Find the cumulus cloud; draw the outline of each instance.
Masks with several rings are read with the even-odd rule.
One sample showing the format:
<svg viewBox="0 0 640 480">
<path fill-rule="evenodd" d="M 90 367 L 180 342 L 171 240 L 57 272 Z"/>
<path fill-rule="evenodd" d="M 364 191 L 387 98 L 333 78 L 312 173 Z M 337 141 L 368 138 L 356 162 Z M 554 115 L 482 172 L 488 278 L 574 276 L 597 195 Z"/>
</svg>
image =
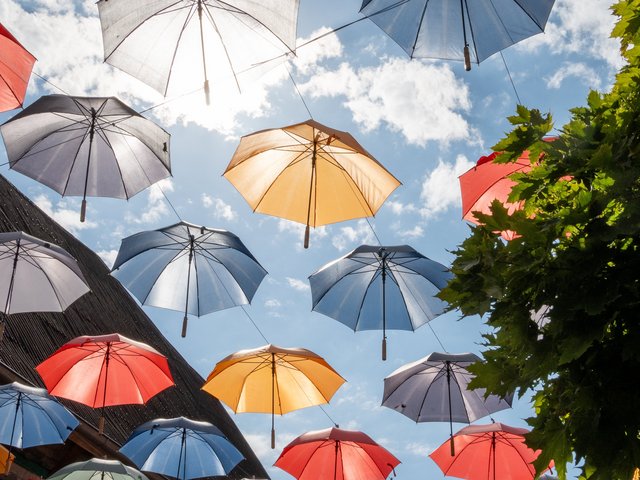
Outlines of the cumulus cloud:
<svg viewBox="0 0 640 480">
<path fill-rule="evenodd" d="M 237 217 L 237 213 L 233 210 L 231 206 L 219 198 L 208 195 L 203 193 L 201 199 L 202 197 L 202 205 L 206 208 L 211 209 L 215 218 L 219 219 L 223 219 L 229 221 L 234 221 Z"/>
<path fill-rule="evenodd" d="M 269 299 L 265 301 L 264 305 L 268 308 L 278 308 L 281 306 L 281 302 L 279 300 L 275 299 Z"/>
<path fill-rule="evenodd" d="M 574 77 L 588 87 L 592 89 L 600 89 L 602 82 L 599 74 L 592 68 L 582 63 L 564 63 L 561 68 L 556 71 L 552 76 L 545 78 L 547 82 L 547 87 L 551 89 L 558 89 L 562 86 L 563 82 L 569 78 Z"/>
<path fill-rule="evenodd" d="M 406 239 L 414 239 L 422 237 L 424 234 L 424 228 L 419 225 L 415 225 L 413 228 L 409 229 L 400 230 L 398 233 L 401 238 Z"/>
<path fill-rule="evenodd" d="M 359 220 L 357 223 L 355 228 L 351 226 L 341 227 L 338 234 L 334 235 L 332 238 L 332 243 L 335 248 L 341 251 L 355 247 L 361 244 L 369 244 L 376 243 L 375 235 L 366 220 Z"/>
<path fill-rule="evenodd" d="M 395 200 L 387 200 L 384 205 L 384 206 L 392 211 L 394 215 L 398 216 L 403 214 L 416 212 L 417 210 L 416 206 L 412 203 L 405 204 L 399 201 Z"/>
<path fill-rule="evenodd" d="M 310 288 L 309 284 L 305 281 L 291 277 L 286 277 L 287 284 L 292 288 L 299 291 L 308 291 L 311 289 Z"/>
<path fill-rule="evenodd" d="M 408 143 L 423 146 L 431 140 L 445 144 L 455 140 L 465 140 L 477 134 L 462 116 L 472 108 L 467 84 L 457 78 L 448 64 L 429 63 L 398 58 L 386 58 L 378 66 L 356 68 L 344 62 L 335 70 L 318 69 L 308 81 L 300 86 L 302 92 L 313 97 L 346 97 L 344 104 L 352 113 L 355 122 L 359 123 L 365 131 L 372 131 L 383 126 L 391 131 L 401 133 Z"/>
<path fill-rule="evenodd" d="M 445 162 L 440 159 L 436 168 L 426 175 L 423 182 L 420 197 L 423 203 L 420 212 L 423 217 L 430 218 L 435 216 L 456 205 L 461 205 L 460 190 L 458 186 L 458 177 L 475 164 L 470 161 L 463 155 L 458 155 L 454 163 Z"/>
<path fill-rule="evenodd" d="M 118 250 L 100 250 L 96 252 L 97 254 L 103 261 L 107 267 L 112 268 L 118 253 Z"/>
<path fill-rule="evenodd" d="M 173 183 L 171 179 L 163 179 L 150 187 L 147 191 L 147 205 L 142 215 L 135 215 L 128 212 L 125 216 L 125 222 L 132 224 L 153 224 L 163 217 L 170 213 L 168 202 L 165 196 L 167 192 L 172 192 L 174 189 Z"/>
<path fill-rule="evenodd" d="M 34 203 L 42 210 L 64 228 L 76 236 L 81 230 L 92 229 L 99 225 L 95 222 L 90 220 L 90 210 L 87 216 L 86 222 L 80 222 L 80 210 L 79 206 L 75 208 L 70 208 L 66 200 L 61 200 L 54 204 L 45 194 L 41 194 L 33 199 Z"/>
</svg>

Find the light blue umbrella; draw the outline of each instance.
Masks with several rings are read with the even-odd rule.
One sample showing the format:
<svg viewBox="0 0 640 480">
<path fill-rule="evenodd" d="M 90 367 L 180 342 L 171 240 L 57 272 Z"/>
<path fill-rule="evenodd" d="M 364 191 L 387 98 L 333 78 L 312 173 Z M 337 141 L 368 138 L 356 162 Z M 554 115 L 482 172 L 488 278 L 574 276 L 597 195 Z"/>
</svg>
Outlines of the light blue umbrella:
<svg viewBox="0 0 640 480">
<path fill-rule="evenodd" d="M 434 58 L 454 60 L 465 60 L 465 69 L 470 70 L 472 62 L 479 63 L 495 53 L 531 36 L 543 32 L 551 10 L 555 0 L 461 0 L 457 1 L 445 0 L 363 0 L 360 11 L 374 22 L 405 50 L 411 58 Z"/>
<path fill-rule="evenodd" d="M 257 261 L 237 236 L 228 231 L 211 229 L 184 222 L 157 230 L 141 232 L 124 239 L 113 267 L 113 274 L 141 303 L 184 312 L 182 336 L 186 336 L 187 314 L 199 316 L 215 311 L 249 303 L 267 272 Z"/>
<path fill-rule="evenodd" d="M 386 361 L 386 329 L 413 331 L 444 312 L 447 304 L 435 296 L 448 282 L 452 275 L 445 266 L 424 256 L 409 246 L 376 246 L 362 245 L 346 255 L 326 265 L 309 277 L 311 288 L 313 310 L 335 319 L 356 331 L 381 329 L 383 333 L 382 350 L 382 359 Z"/>
<path fill-rule="evenodd" d="M 22 449 L 41 445 L 58 444 L 63 444 L 72 431 L 79 425 L 79 421 L 62 405 L 54 398 L 49 395 L 45 389 L 26 386 L 16 382 L 0 386 L 0 443 L 8 446 Z"/>
<path fill-rule="evenodd" d="M 213 476 L 222 476 L 227 474 L 245 458 L 238 450 L 223 434 L 218 428 L 209 423 L 195 421 L 182 417 L 170 419 L 155 419 L 136 428 L 120 451 L 142 470 L 169 476 L 182 480 Z"/>
<path fill-rule="evenodd" d="M 109 460 L 94 458 L 89 460 L 70 464 L 64 467 L 46 479 L 49 480 L 149 480 L 146 476 L 136 469 L 127 466 L 116 460 Z"/>
</svg>

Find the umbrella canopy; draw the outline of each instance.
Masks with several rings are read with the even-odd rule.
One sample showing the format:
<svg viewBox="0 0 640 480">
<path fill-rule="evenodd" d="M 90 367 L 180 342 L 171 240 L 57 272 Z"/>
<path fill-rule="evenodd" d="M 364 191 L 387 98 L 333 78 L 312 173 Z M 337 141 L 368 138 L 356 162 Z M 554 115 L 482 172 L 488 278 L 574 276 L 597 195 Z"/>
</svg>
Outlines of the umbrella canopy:
<svg viewBox="0 0 640 480">
<path fill-rule="evenodd" d="M 185 312 L 181 336 L 186 336 L 187 314 L 199 316 L 215 311 L 250 303 L 260 283 L 267 273 L 236 235 L 228 231 L 204 228 L 187 222 L 182 222 L 158 230 L 142 232 L 124 239 L 113 266 L 113 275 L 143 304 Z"/>
<path fill-rule="evenodd" d="M 374 22 L 405 50 L 411 58 L 432 58 L 456 60 L 465 60 L 465 69 L 470 70 L 472 62 L 479 63 L 495 53 L 531 36 L 543 32 L 551 10 L 555 0 L 482 0 L 453 2 L 445 0 L 363 0 L 360 11 Z"/>
<path fill-rule="evenodd" d="M 120 451 L 142 470 L 169 476 L 182 480 L 205 477 L 226 475 L 244 458 L 234 445 L 226 438 L 218 428 L 207 422 L 198 422 L 182 417 L 171 419 L 157 419 L 146 423 L 135 429 Z"/>
<path fill-rule="evenodd" d="M 174 384 L 166 357 L 148 345 L 115 333 L 106 335 L 78 337 L 68 342 L 36 367 L 49 392 L 53 395 L 69 399 L 96 408 L 128 404 L 143 404 L 158 393 Z M 100 420 L 100 432 L 103 430 L 104 416 Z"/>
<path fill-rule="evenodd" d="M 44 389 L 32 387 L 15 382 L 10 384 L 0 386 L 0 443 L 8 446 L 22 449 L 41 445 L 62 444 L 79 424 L 75 416 L 62 405 Z"/>
<path fill-rule="evenodd" d="M 452 454 L 454 454 L 452 422 L 470 423 L 489 414 L 511 407 L 513 395 L 503 398 L 493 395 L 485 396 L 485 389 L 468 390 L 468 385 L 474 376 L 466 367 L 482 360 L 472 353 L 454 354 L 434 352 L 418 361 L 402 366 L 384 379 L 384 391 L 382 405 L 395 410 L 417 422 L 439 422 L 448 421 L 450 425 Z"/>
<path fill-rule="evenodd" d="M 478 226 L 479 222 L 474 213 L 479 212 L 491 216 L 491 203 L 497 199 L 507 209 L 509 214 L 522 209 L 522 202 L 512 203 L 507 201 L 515 182 L 508 177 L 515 173 L 525 173 L 531 170 L 531 164 L 527 150 L 514 162 L 498 163 L 494 161 L 501 153 L 495 152 L 490 155 L 481 157 L 473 167 L 459 177 L 462 200 L 462 218 Z M 505 231 L 500 234 L 507 240 L 512 240 L 518 236 L 516 232 L 510 231 Z"/>
<path fill-rule="evenodd" d="M 144 480 L 148 480 L 144 474 L 134 468 L 127 466 L 116 460 L 109 460 L 94 458 L 86 461 L 73 463 L 64 467 L 53 474 L 46 480 Z"/>
<path fill-rule="evenodd" d="M 323 358 L 308 350 L 300 348 L 282 348 L 270 344 L 256 349 L 243 350 L 230 355 L 218 363 L 208 377 L 202 389 L 226 403 L 235 412 L 272 413 L 272 448 L 275 448 L 274 414 L 282 415 L 291 411 L 328 402 L 337 390 L 345 381 Z"/>
<path fill-rule="evenodd" d="M 183 94 L 187 90 L 186 85 L 192 88 L 194 78 L 204 78 L 204 90 L 209 104 L 208 71 L 223 72 L 219 75 L 237 81 L 237 74 L 255 65 L 293 51 L 295 47 L 299 0 L 182 0 L 99 0 L 98 6 L 102 28 L 105 61 L 137 78 L 166 96 L 169 88 L 169 83 L 182 85 L 182 89 L 171 93 Z"/>
<path fill-rule="evenodd" d="M 284 470 L 299 480 L 385 480 L 400 462 L 397 458 L 362 432 L 331 428 L 323 430 L 308 432 L 298 437 L 286 446 L 274 465 Z"/>
<path fill-rule="evenodd" d="M 1 126 L 0 131 L 4 140 L 11 168 L 40 182 L 64 196 L 83 196 L 81 220 L 84 221 L 87 196 L 127 199 L 156 182 L 170 176 L 169 134 L 157 125 L 139 114 L 114 97 L 77 97 L 62 95 L 48 95 L 42 97 Z"/>
<path fill-rule="evenodd" d="M 424 256 L 409 246 L 376 246 L 362 245 L 344 256 L 324 266 L 309 277 L 311 288 L 313 310 L 335 319 L 356 331 L 383 329 L 382 358 L 386 359 L 386 329 L 414 330 L 444 312 L 447 304 L 435 296 L 453 276 L 445 266 Z"/>
<path fill-rule="evenodd" d="M 22 232 L 0 233 L 0 306 L 5 314 L 28 312 L 62 312 L 72 303 L 90 290 L 76 261 L 65 249 Z M 0 326 L 4 329 L 4 318 Z"/>
<path fill-rule="evenodd" d="M 10 32 L 0 23 L 0 112 L 11 110 L 22 106 L 24 100 L 29 79 L 36 58 L 28 52 Z"/>
<path fill-rule="evenodd" d="M 305 248 L 308 247 L 309 228 L 374 215 L 391 192 L 401 184 L 348 133 L 332 129 L 312 120 L 299 124 L 256 132 L 242 138 L 224 174 L 255 211 L 294 221 L 306 225 Z"/>
<path fill-rule="evenodd" d="M 521 480 L 532 480 L 536 473 L 532 463 L 539 455 L 541 451 L 534 451 L 524 444 L 524 436 L 529 432 L 527 429 L 512 427 L 498 422 L 486 425 L 472 425 L 462 429 L 454 435 L 455 450 L 456 454 L 451 457 L 448 440 L 429 455 L 435 462 L 445 475 L 472 480 L 493 480 L 500 479 Z"/>
</svg>

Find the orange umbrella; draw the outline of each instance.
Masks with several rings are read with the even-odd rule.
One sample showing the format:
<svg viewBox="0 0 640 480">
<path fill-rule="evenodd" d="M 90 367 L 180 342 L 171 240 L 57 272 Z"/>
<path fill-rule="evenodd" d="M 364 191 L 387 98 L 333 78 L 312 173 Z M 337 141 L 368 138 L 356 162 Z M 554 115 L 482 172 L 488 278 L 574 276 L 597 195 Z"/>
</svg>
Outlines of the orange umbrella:
<svg viewBox="0 0 640 480">
<path fill-rule="evenodd" d="M 300 348 L 283 348 L 269 344 L 262 347 L 237 352 L 221 360 L 210 374 L 202 389 L 221 400 L 235 412 L 271 413 L 272 419 L 271 444 L 275 448 L 274 414 L 281 415 L 299 409 L 329 402 L 334 393 L 345 381 L 323 358 L 308 350 Z"/>
<path fill-rule="evenodd" d="M 309 120 L 300 124 L 260 131 L 243 137 L 224 175 L 237 189 L 255 211 L 305 224 L 305 249 L 309 241 L 309 228 L 374 215 L 391 192 L 401 184 L 348 133 L 327 127 L 313 120 Z"/>
<path fill-rule="evenodd" d="M 0 112 L 11 110 L 22 106 L 24 99 L 30 75 L 36 58 L 28 52 L 8 30 L 0 23 Z"/>
</svg>

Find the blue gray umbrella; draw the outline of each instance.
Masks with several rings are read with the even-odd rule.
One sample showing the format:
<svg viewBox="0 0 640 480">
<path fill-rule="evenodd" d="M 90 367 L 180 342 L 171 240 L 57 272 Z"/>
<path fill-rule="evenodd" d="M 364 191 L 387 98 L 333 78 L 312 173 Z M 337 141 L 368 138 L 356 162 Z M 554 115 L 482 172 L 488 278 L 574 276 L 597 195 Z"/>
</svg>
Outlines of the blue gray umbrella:
<svg viewBox="0 0 640 480">
<path fill-rule="evenodd" d="M 244 458 L 234 445 L 226 438 L 218 428 L 209 423 L 195 421 L 182 417 L 171 419 L 155 419 L 136 428 L 120 451 L 142 470 L 170 476 L 182 480 L 205 477 L 226 475 Z"/>
<path fill-rule="evenodd" d="M 473 353 L 455 354 L 434 352 L 424 358 L 401 367 L 384 379 L 384 391 L 382 405 L 395 410 L 417 422 L 449 422 L 450 428 L 452 456 L 454 451 L 452 422 L 469 423 L 495 412 L 511 407 L 513 394 L 504 398 L 494 395 L 485 396 L 485 389 L 469 389 L 468 385 L 474 376 L 466 367 L 482 360 Z"/>
<path fill-rule="evenodd" d="M 424 256 L 409 246 L 376 246 L 362 245 L 343 257 L 326 265 L 309 277 L 311 287 L 313 310 L 335 319 L 356 331 L 381 329 L 383 333 L 382 358 L 386 361 L 386 329 L 413 331 L 444 312 L 447 304 L 435 296 L 448 282 L 452 275 L 445 266 Z"/>
<path fill-rule="evenodd" d="M 22 449 L 41 445 L 58 444 L 63 444 L 72 431 L 79 425 L 79 421 L 62 405 L 54 398 L 49 395 L 45 389 L 26 386 L 16 382 L 0 386 L 0 443 L 8 446 Z"/>
<path fill-rule="evenodd" d="M 127 466 L 116 460 L 109 460 L 94 458 L 90 460 L 69 464 L 50 476 L 47 480 L 149 480 L 144 474 L 134 468 Z"/>
<path fill-rule="evenodd" d="M 449 0 L 363 0 L 360 11 L 373 21 L 407 52 L 411 58 L 434 58 L 465 61 L 465 68 L 470 71 L 471 61 L 479 63 L 494 54 L 522 40 L 544 31 L 554 0 L 462 0 L 458 2 Z"/>
<path fill-rule="evenodd" d="M 185 312 L 181 336 L 186 336 L 187 314 L 199 316 L 215 311 L 249 303 L 267 272 L 257 261 L 237 236 L 228 231 L 211 229 L 184 222 L 157 230 L 142 232 L 124 239 L 113 267 L 113 275 L 143 304 Z"/>
</svg>

